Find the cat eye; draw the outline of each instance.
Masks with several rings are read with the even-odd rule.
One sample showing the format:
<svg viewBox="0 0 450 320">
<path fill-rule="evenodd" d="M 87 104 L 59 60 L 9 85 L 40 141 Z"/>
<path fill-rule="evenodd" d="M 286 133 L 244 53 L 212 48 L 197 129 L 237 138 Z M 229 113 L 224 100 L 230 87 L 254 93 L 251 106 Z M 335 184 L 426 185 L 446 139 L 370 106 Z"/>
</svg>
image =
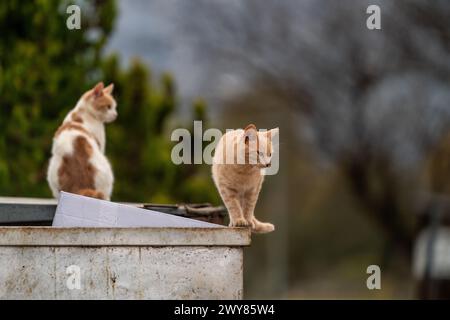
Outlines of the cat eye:
<svg viewBox="0 0 450 320">
<path fill-rule="evenodd" d="M 108 108 L 106 109 L 111 109 L 112 106 L 110 105 L 105 106 Z"/>
</svg>

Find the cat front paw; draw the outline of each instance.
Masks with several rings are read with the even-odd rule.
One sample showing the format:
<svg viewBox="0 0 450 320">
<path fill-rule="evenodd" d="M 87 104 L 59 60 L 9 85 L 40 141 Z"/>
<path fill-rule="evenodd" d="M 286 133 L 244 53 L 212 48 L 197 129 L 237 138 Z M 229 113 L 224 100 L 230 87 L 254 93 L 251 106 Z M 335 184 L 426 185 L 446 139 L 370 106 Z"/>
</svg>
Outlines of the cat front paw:
<svg viewBox="0 0 450 320">
<path fill-rule="evenodd" d="M 242 218 L 238 218 L 238 219 L 231 220 L 229 226 L 232 227 L 250 227 L 250 224 L 246 219 Z"/>
<path fill-rule="evenodd" d="M 252 228 L 252 232 L 257 233 L 267 233 L 271 232 L 275 230 L 275 228 L 273 224 L 269 223 L 256 222 L 254 227 Z"/>
</svg>

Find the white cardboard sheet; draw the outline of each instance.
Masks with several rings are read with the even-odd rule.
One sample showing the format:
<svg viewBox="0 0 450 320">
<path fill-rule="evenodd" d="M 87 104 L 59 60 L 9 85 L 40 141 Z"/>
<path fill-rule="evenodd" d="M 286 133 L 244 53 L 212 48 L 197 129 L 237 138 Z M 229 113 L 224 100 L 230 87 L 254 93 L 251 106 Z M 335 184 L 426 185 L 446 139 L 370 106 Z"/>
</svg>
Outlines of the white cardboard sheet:
<svg viewBox="0 0 450 320">
<path fill-rule="evenodd" d="M 57 227 L 162 227 L 184 227 L 210 228 L 223 227 L 220 225 L 214 224 L 168 214 L 151 210 L 143 209 L 128 205 L 101 200 L 65 192 L 61 192 L 52 226 Z"/>
</svg>

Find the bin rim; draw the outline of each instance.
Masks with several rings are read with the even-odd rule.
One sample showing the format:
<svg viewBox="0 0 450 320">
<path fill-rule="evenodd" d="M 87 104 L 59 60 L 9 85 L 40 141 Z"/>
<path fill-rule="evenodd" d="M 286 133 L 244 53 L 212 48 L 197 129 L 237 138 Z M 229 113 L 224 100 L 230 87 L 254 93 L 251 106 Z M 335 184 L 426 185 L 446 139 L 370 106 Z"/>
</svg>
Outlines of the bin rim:
<svg viewBox="0 0 450 320">
<path fill-rule="evenodd" d="M 209 228 L 178 228 L 144 227 L 128 228 L 106 227 L 75 227 L 25 226 L 0 226 L 0 246 L 91 246 L 95 247 L 102 246 L 202 246 L 249 246 L 251 242 L 251 232 L 249 228 L 231 228 L 227 227 Z"/>
</svg>

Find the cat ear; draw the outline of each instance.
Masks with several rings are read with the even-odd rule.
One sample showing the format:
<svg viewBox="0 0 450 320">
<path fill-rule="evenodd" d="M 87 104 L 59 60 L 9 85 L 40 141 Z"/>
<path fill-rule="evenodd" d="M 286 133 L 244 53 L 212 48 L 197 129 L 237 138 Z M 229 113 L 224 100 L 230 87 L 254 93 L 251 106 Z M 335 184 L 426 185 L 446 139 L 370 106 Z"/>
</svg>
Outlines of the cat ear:
<svg viewBox="0 0 450 320">
<path fill-rule="evenodd" d="M 245 143 L 247 144 L 251 141 L 256 141 L 257 137 L 257 130 L 255 125 L 253 124 L 249 124 L 244 130 L 244 135 Z"/>
<path fill-rule="evenodd" d="M 94 88 L 93 91 L 93 95 L 96 99 L 97 98 L 103 95 L 103 92 L 104 86 L 103 82 L 99 82 Z"/>
<path fill-rule="evenodd" d="M 103 92 L 108 94 L 112 94 L 114 88 L 114 84 L 112 82 L 111 84 L 107 86 L 107 87 L 103 89 Z"/>
</svg>

